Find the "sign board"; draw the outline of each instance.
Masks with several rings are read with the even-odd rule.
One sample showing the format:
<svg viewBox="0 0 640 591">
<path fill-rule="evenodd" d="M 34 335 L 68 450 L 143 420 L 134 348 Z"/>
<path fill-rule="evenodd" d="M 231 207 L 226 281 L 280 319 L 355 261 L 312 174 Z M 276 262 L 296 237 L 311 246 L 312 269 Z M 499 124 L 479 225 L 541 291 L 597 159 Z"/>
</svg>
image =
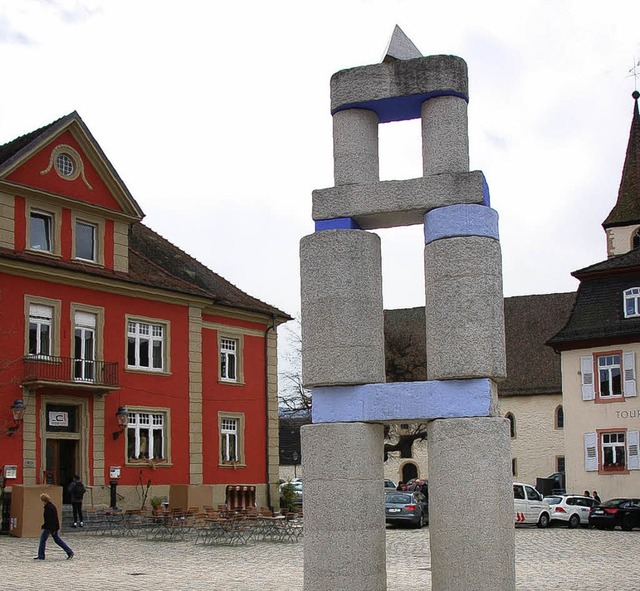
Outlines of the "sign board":
<svg viewBox="0 0 640 591">
<path fill-rule="evenodd" d="M 120 478 L 121 471 L 121 467 L 119 466 L 111 466 L 110 469 L 109 475 L 110 479 L 116 479 Z"/>
<path fill-rule="evenodd" d="M 50 411 L 48 414 L 48 422 L 49 426 L 54 427 L 69 427 L 69 413 L 64 411 Z"/>
<path fill-rule="evenodd" d="M 17 477 L 17 465 L 5 465 L 4 468 L 4 478 L 9 479 L 16 479 Z"/>
</svg>

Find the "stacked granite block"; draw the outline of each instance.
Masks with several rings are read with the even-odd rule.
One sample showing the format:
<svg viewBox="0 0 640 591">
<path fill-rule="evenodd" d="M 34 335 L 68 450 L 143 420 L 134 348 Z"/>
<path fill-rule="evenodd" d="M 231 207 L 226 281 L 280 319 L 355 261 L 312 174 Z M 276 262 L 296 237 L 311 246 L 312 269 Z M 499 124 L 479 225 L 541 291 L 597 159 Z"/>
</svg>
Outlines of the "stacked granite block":
<svg viewBox="0 0 640 591">
<path fill-rule="evenodd" d="M 454 56 L 422 57 L 397 27 L 383 63 L 338 72 L 331 79 L 331 101 L 334 126 L 334 187 L 313 192 L 313 210 L 316 233 L 301 240 L 302 347 L 303 383 L 313 389 L 313 424 L 302 428 L 303 459 L 305 476 L 305 589 L 354 589 L 386 590 L 384 524 L 382 497 L 382 423 L 428 421 L 433 590 L 466 589 L 508 591 L 515 589 L 514 544 L 508 422 L 496 417 L 497 381 L 506 377 L 501 262 L 497 214 L 489 206 L 489 192 L 482 172 L 469 172 L 467 117 L 468 88 L 466 62 Z M 427 382 L 385 384 L 380 238 L 367 230 L 424 223 Z M 379 181 L 377 124 L 415 118 L 422 118 L 424 177 L 401 181 Z M 361 522 L 350 514 L 349 507 L 360 506 L 363 497 L 375 507 Z M 341 506 L 335 507 L 338 490 Z"/>
</svg>

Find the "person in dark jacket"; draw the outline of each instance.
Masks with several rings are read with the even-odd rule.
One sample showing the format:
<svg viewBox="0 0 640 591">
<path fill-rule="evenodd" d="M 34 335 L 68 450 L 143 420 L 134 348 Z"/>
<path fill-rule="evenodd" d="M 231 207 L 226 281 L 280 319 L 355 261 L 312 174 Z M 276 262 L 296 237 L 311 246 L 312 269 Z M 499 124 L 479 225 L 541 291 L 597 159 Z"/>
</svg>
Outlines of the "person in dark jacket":
<svg viewBox="0 0 640 591">
<path fill-rule="evenodd" d="M 33 558 L 36 560 L 45 560 L 45 551 L 47 539 L 51 535 L 55 543 L 63 549 L 67 555 L 67 559 L 73 559 L 74 553 L 64 541 L 59 537 L 58 533 L 60 526 L 57 509 L 55 505 L 51 502 L 51 498 L 48 494 L 44 493 L 39 496 L 44 504 L 44 522 L 42 525 L 42 531 L 38 551 L 38 556 Z"/>
<path fill-rule="evenodd" d="M 68 490 L 70 494 L 73 513 L 73 528 L 82 527 L 84 526 L 83 521 L 82 507 L 83 497 L 86 491 L 86 488 L 82 482 L 79 475 L 75 475 L 72 481 L 68 486 Z"/>
</svg>

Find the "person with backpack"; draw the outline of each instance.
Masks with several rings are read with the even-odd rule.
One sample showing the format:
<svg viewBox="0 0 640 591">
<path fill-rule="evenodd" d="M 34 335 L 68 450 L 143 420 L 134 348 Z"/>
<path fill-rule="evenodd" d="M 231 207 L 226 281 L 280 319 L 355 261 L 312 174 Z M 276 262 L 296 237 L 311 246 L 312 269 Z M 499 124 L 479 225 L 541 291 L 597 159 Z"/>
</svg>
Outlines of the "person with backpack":
<svg viewBox="0 0 640 591">
<path fill-rule="evenodd" d="M 79 475 L 75 475 L 72 481 L 69 485 L 68 490 L 71 496 L 71 501 L 73 512 L 73 518 L 74 522 L 72 526 L 73 528 L 82 527 L 84 526 L 83 520 L 82 507 L 83 497 L 86 492 L 86 488 L 82 482 Z"/>
</svg>

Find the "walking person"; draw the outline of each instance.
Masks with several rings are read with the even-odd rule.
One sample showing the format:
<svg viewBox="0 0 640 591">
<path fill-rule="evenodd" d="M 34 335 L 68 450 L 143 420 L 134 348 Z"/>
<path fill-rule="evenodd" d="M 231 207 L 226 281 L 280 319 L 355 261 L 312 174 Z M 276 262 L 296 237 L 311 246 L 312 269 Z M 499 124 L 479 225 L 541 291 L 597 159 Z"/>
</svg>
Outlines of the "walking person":
<svg viewBox="0 0 640 591">
<path fill-rule="evenodd" d="M 72 481 L 68 486 L 68 490 L 70 494 L 73 513 L 73 528 L 82 527 L 84 526 L 83 521 L 82 507 L 83 497 L 86 492 L 86 488 L 82 482 L 79 475 L 75 475 Z"/>
<path fill-rule="evenodd" d="M 603 503 L 602 502 L 601 499 L 598 494 L 597 491 L 594 490 L 592 494 L 593 497 L 595 501 L 599 504 Z"/>
<path fill-rule="evenodd" d="M 58 534 L 60 526 L 57 509 L 55 505 L 53 504 L 49 495 L 43 492 L 40 497 L 44 505 L 44 522 L 42 526 L 42 531 L 38 551 L 38 556 L 34 557 L 34 560 L 45 560 L 45 551 L 47 539 L 51 535 L 55 543 L 65 551 L 67 555 L 67 559 L 73 559 L 74 553 L 68 545 L 62 540 Z"/>
</svg>

